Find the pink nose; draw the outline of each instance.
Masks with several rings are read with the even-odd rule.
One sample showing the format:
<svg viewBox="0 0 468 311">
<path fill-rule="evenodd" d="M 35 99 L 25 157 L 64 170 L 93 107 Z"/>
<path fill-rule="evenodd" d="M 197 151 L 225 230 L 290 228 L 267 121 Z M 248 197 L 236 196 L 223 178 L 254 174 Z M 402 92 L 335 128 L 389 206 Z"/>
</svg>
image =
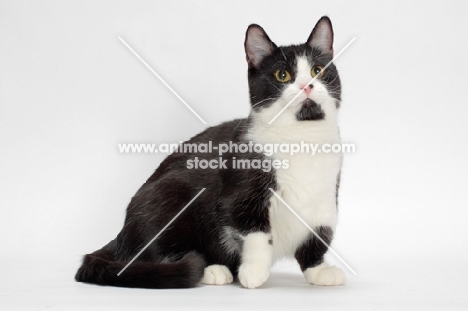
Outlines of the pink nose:
<svg viewBox="0 0 468 311">
<path fill-rule="evenodd" d="M 305 92 L 308 97 L 311 92 L 313 85 L 301 85 L 300 88 Z"/>
</svg>

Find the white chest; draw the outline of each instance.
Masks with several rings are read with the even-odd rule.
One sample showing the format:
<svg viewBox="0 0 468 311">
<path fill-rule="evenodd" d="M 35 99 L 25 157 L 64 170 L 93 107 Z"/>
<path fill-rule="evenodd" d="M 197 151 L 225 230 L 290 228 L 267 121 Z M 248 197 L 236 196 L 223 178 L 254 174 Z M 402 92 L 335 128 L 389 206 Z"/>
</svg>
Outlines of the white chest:
<svg viewBox="0 0 468 311">
<path fill-rule="evenodd" d="M 336 197 L 336 185 L 341 166 L 341 154 L 331 153 L 318 153 L 314 155 L 304 153 L 291 155 L 283 153 L 276 153 L 270 157 L 274 159 L 288 160 L 289 168 L 276 170 L 277 193 L 310 227 L 329 226 L 334 230 L 337 222 Z M 273 195 L 270 200 L 270 220 L 273 243 L 273 254 L 275 258 L 294 255 L 295 251 L 306 239 L 311 233 L 307 227 L 280 201 Z M 262 135 L 256 135 L 252 131 L 250 139 L 264 143 L 274 142 L 295 143 L 303 141 L 307 143 L 339 143 L 338 132 L 330 131 L 319 132 L 315 136 L 313 132 L 307 135 L 290 135 L 293 133 L 287 133 L 288 139 L 281 137 L 286 134 L 277 133 L 267 137 L 262 130 Z M 288 140 L 291 136 L 295 137 L 294 141 Z"/>
<path fill-rule="evenodd" d="M 340 168 L 341 156 L 334 154 L 322 154 L 314 156 L 304 155 L 291 156 L 289 169 L 276 170 L 277 192 L 281 197 L 312 229 L 321 226 L 329 226 L 335 229 L 337 221 L 336 198 L 336 183 Z M 293 255 L 295 251 L 311 233 L 285 205 L 274 196 L 270 200 L 270 219 L 275 257 L 288 256 Z"/>
</svg>

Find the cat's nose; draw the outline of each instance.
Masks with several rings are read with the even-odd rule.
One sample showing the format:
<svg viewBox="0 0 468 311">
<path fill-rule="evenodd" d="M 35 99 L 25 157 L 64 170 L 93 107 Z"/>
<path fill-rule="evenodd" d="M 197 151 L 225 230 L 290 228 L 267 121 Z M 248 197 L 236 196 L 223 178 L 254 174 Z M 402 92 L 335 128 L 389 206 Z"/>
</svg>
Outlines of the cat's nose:
<svg viewBox="0 0 468 311">
<path fill-rule="evenodd" d="M 301 85 L 300 88 L 305 92 L 308 97 L 311 92 L 313 87 L 313 86 L 314 85 L 311 84 L 307 85 Z"/>
</svg>

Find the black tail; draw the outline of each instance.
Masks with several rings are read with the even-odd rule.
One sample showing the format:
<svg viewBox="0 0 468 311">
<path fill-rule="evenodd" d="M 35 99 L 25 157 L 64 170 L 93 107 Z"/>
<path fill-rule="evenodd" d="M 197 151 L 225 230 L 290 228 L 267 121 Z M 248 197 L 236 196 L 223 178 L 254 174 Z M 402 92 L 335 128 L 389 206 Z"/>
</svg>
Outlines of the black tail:
<svg viewBox="0 0 468 311">
<path fill-rule="evenodd" d="M 199 254 L 195 252 L 188 253 L 178 261 L 169 263 L 133 262 L 120 276 L 116 275 L 125 267 L 128 262 L 114 261 L 111 253 L 103 249 L 90 254 L 86 255 L 82 265 L 77 272 L 75 276 L 76 281 L 104 285 L 123 287 L 156 288 L 185 288 L 194 287 L 201 279 L 203 275 L 205 264 L 203 257 Z"/>
</svg>

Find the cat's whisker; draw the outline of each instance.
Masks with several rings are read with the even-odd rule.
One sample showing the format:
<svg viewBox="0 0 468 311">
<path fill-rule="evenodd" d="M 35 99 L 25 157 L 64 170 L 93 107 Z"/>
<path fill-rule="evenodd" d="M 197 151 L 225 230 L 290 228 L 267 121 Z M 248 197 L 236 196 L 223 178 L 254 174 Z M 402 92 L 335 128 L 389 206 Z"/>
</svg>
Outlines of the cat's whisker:
<svg viewBox="0 0 468 311">
<path fill-rule="evenodd" d="M 272 100 L 276 100 L 280 97 L 270 97 L 265 99 L 264 99 L 258 102 L 253 105 L 252 104 L 252 108 L 254 108 L 259 105 L 265 102 L 265 101 Z"/>
<path fill-rule="evenodd" d="M 337 75 L 332 81 L 331 81 L 327 83 L 332 84 L 338 77 Z"/>
<path fill-rule="evenodd" d="M 275 87 L 277 90 L 281 91 L 281 89 L 270 81 L 268 81 L 268 83 Z"/>
<path fill-rule="evenodd" d="M 281 52 L 283 56 L 287 63 L 288 60 L 285 54 L 284 53 L 283 49 L 280 49 Z"/>
</svg>

